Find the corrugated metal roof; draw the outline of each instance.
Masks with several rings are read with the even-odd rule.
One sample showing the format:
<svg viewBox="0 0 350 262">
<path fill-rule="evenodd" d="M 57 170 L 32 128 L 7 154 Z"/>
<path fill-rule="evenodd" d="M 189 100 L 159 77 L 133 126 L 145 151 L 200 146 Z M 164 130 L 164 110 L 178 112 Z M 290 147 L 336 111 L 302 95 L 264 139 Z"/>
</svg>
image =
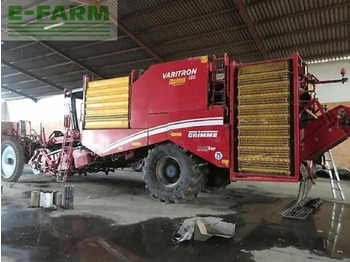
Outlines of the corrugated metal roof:
<svg viewBox="0 0 350 262">
<path fill-rule="evenodd" d="M 27 41 L 6 41 L 2 43 L 2 57 L 10 66 L 2 66 L 2 84 L 19 91 L 39 97 L 61 92 L 39 79 L 44 79 L 54 85 L 71 88 L 80 87 L 83 74 L 96 74 L 106 78 L 127 74 L 130 70 L 146 68 L 162 59 L 166 61 L 205 54 L 215 54 L 219 56 L 226 52 L 232 59 L 248 62 L 263 60 L 263 52 L 256 43 L 256 36 L 260 39 L 270 58 L 278 58 L 288 56 L 297 50 L 305 60 L 350 56 L 350 0 L 324 0 L 314 1 L 294 0 L 243 0 L 245 9 L 257 33 L 254 38 L 251 29 L 241 16 L 235 1 L 217 0 L 120 0 L 111 8 L 118 11 L 118 18 L 121 22 L 119 28 L 112 26 L 118 33 L 119 39 L 108 41 L 64 41 L 50 42 L 55 48 L 50 48 L 39 42 Z M 5 90 L 2 94 L 3 99 L 14 99 L 20 96 Z M 20 68 L 22 73 L 11 67 L 11 63 Z"/>
</svg>

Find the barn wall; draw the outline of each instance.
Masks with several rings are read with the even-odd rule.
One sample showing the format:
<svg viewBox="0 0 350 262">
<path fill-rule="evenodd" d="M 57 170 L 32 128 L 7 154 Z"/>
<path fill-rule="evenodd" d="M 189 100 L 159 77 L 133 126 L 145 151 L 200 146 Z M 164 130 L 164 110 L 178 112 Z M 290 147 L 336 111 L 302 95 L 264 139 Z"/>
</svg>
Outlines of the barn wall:
<svg viewBox="0 0 350 262">
<path fill-rule="evenodd" d="M 341 83 L 320 85 L 317 86 L 317 95 L 319 99 L 323 104 L 323 102 L 330 103 L 328 102 L 350 101 L 350 82 L 342 84 Z M 341 79 L 340 70 L 343 66 L 350 71 L 350 64 L 349 60 L 340 60 L 342 61 L 334 62 L 323 63 L 313 64 L 309 64 L 309 72 L 313 74 L 321 80 L 336 79 Z M 346 76 L 349 77 L 349 75 Z"/>
<path fill-rule="evenodd" d="M 10 101 L 6 102 L 8 111 L 4 113 L 4 116 L 2 112 L 2 120 L 5 120 L 15 122 L 21 120 L 27 120 L 32 122 L 32 128 L 39 132 L 40 130 L 40 122 L 45 127 L 45 131 L 48 136 L 52 131 L 57 130 L 64 131 L 63 125 L 63 121 L 64 115 L 69 113 L 69 99 L 64 99 L 63 95 L 59 95 L 57 96 L 53 96 L 41 99 L 36 103 L 28 99 L 23 99 L 14 101 Z"/>
</svg>

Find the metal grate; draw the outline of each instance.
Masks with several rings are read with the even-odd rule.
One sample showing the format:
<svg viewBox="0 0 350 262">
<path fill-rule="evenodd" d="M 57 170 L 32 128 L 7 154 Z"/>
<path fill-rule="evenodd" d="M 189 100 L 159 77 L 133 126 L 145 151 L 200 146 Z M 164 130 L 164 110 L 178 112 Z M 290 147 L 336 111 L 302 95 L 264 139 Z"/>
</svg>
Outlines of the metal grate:
<svg viewBox="0 0 350 262">
<path fill-rule="evenodd" d="M 291 134 L 290 115 L 290 103 L 291 97 L 290 93 L 291 87 L 290 80 L 289 61 L 279 61 L 243 66 L 239 68 L 238 79 L 238 93 L 237 97 L 238 101 L 237 113 L 238 123 L 238 143 L 237 147 L 238 155 L 238 171 L 244 173 L 284 175 L 291 175 L 291 157 L 290 138 Z"/>
<path fill-rule="evenodd" d="M 286 208 L 282 210 L 282 215 L 284 218 L 297 219 L 303 220 L 305 219 L 315 210 L 322 204 L 322 200 L 318 198 L 317 199 L 313 199 L 309 200 L 306 204 L 302 206 L 298 205 L 296 200 L 292 201 Z"/>
</svg>

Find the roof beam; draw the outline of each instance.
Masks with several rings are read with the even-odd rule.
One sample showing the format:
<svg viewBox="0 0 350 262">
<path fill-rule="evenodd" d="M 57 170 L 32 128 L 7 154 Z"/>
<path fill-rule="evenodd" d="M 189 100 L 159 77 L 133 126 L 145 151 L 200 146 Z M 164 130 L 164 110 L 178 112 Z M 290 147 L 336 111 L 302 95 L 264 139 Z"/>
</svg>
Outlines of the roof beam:
<svg viewBox="0 0 350 262">
<path fill-rule="evenodd" d="M 271 58 L 270 57 L 256 29 L 249 15 L 244 6 L 244 4 L 242 0 L 235 0 L 235 3 L 237 7 L 241 17 L 245 23 L 248 27 L 248 29 L 258 48 L 261 52 L 263 56 L 263 58 L 267 60 Z"/>
<path fill-rule="evenodd" d="M 66 62 L 50 65 L 43 67 L 36 68 L 28 70 L 30 72 L 41 71 L 51 69 L 58 67 L 69 65 L 73 63 L 72 61 L 67 61 L 69 62 Z"/>
<path fill-rule="evenodd" d="M 178 55 L 183 55 L 190 54 L 196 52 L 201 52 L 220 48 L 224 48 L 234 46 L 244 45 L 252 43 L 254 43 L 254 41 L 252 38 L 251 40 L 247 40 L 238 42 L 234 42 L 226 44 L 213 46 L 201 48 L 193 50 L 191 50 L 179 53 L 169 55 L 169 57 L 175 56 Z"/>
<path fill-rule="evenodd" d="M 12 64 L 2 59 L 1 58 L 1 63 L 9 67 L 18 71 L 19 72 L 32 78 L 48 85 L 52 87 L 61 91 L 65 90 L 63 89 L 65 88 L 57 84 L 51 82 L 40 77 L 35 75 L 28 71 Z"/>
<path fill-rule="evenodd" d="M 151 47 L 134 32 L 112 13 L 110 11 L 109 18 L 110 22 L 120 29 L 121 30 L 126 34 L 130 36 L 137 44 L 146 50 L 149 54 L 160 62 L 165 62 L 165 60 Z M 75 2 L 85 5 L 93 5 L 97 7 L 98 9 L 101 5 L 98 1 L 94 0 L 75 0 Z"/>
<path fill-rule="evenodd" d="M 31 46 L 36 44 L 36 42 L 32 41 L 31 42 L 21 45 L 11 48 L 7 49 L 8 50 L 3 50 L 3 52 L 9 52 L 14 51 L 18 49 L 21 49 L 26 47 Z"/>
<path fill-rule="evenodd" d="M 128 35 L 120 35 L 122 36 L 117 36 L 104 40 L 97 40 L 91 43 L 88 43 L 80 45 L 67 49 L 67 50 L 71 51 L 74 50 L 81 49 L 97 45 L 101 45 L 101 43 L 110 42 L 123 39 L 129 37 Z"/>
<path fill-rule="evenodd" d="M 47 54 L 35 57 L 29 58 L 24 60 L 12 62 L 14 63 L 18 62 L 22 62 L 31 60 L 43 57 L 44 56 L 50 56 L 54 54 L 57 54 L 72 62 L 76 64 L 82 68 L 92 73 L 101 78 L 104 78 L 99 72 L 82 62 L 68 54 L 51 43 L 47 41 L 41 41 L 33 37 L 31 37 L 32 40 L 37 42 L 44 46 L 52 52 Z M 21 35 L 20 33 L 13 30 L 16 34 Z"/>
<path fill-rule="evenodd" d="M 55 73 L 54 74 L 43 77 L 43 79 L 53 78 L 57 77 L 68 76 L 77 74 L 81 74 L 83 75 L 87 73 L 86 70 L 79 70 L 77 71 L 72 71 L 67 73 L 63 73 L 59 74 Z"/>
<path fill-rule="evenodd" d="M 295 47 L 296 48 L 302 48 L 315 46 L 319 45 L 323 45 L 336 42 L 338 43 L 341 42 L 346 42 L 350 41 L 350 37 L 344 37 L 346 38 L 330 39 L 326 40 L 317 42 L 306 43 L 297 45 L 286 46 L 284 47 L 272 49 L 269 51 L 270 53 L 283 51 L 294 50 L 296 51 Z"/>
<path fill-rule="evenodd" d="M 114 64 L 103 66 L 99 68 L 107 69 L 106 68 L 122 66 L 128 65 L 141 63 L 146 62 L 157 60 L 154 58 L 146 58 L 148 59 L 137 60 L 125 62 Z"/>
<path fill-rule="evenodd" d="M 339 60 L 333 60 L 333 58 L 335 59 L 341 57 L 348 56 L 350 55 L 350 51 L 348 52 L 335 52 L 324 54 L 323 53 L 322 57 L 320 56 L 314 56 L 302 57 L 304 61 L 312 62 L 310 61 L 314 60 L 331 59 L 330 63 L 331 62 L 336 61 L 336 62 L 341 61 L 345 61 L 343 60 L 337 59 Z"/>
<path fill-rule="evenodd" d="M 64 52 L 57 47 L 51 43 L 46 41 L 39 41 L 40 45 L 41 44 L 47 48 L 63 57 L 68 60 L 73 62 L 82 68 L 92 73 L 101 78 L 104 78 L 97 70 L 92 68 L 81 61 Z"/>
<path fill-rule="evenodd" d="M 219 30 L 209 32 L 200 34 L 191 35 L 186 37 L 173 39 L 172 40 L 160 42 L 155 44 L 155 46 L 159 46 L 169 44 L 185 41 L 194 39 L 213 35 L 221 33 L 224 33 L 232 31 L 238 31 L 242 29 L 247 28 L 247 25 L 238 25 L 240 26 L 235 26 Z"/>
<path fill-rule="evenodd" d="M 86 61 L 91 60 L 98 59 L 111 56 L 123 54 L 131 52 L 139 51 L 144 49 L 141 47 L 137 47 L 135 48 L 126 49 L 109 53 L 102 54 L 94 56 L 90 56 L 85 58 L 80 59 Z"/>
<path fill-rule="evenodd" d="M 36 56 L 29 57 L 21 60 L 17 60 L 10 62 L 14 64 L 15 63 L 20 63 L 27 62 L 42 58 L 47 57 L 49 57 L 54 55 L 57 53 L 52 52 L 44 54 L 43 54 Z"/>
<path fill-rule="evenodd" d="M 176 0 L 171 2 L 155 6 L 148 9 L 145 9 L 128 14 L 122 17 L 121 20 L 125 20 L 133 17 L 147 13 L 151 13 L 152 12 L 160 9 L 164 9 L 174 5 L 179 4 L 183 2 L 189 2 L 190 0 Z M 271 0 L 261 0 L 254 2 L 247 5 L 245 6 L 253 6 L 258 5 L 262 3 L 269 2 L 273 1 Z"/>
<path fill-rule="evenodd" d="M 227 9 L 209 13 L 195 17 L 190 18 L 188 19 L 182 20 L 167 24 L 157 26 L 145 29 L 140 31 L 139 34 L 145 33 L 146 32 L 153 31 L 165 28 L 170 27 L 176 26 L 182 24 L 186 24 L 191 23 L 198 20 L 202 20 L 202 19 L 220 15 L 227 13 L 230 13 L 238 10 L 239 9 L 235 7 L 233 8 Z"/>
<path fill-rule="evenodd" d="M 160 9 L 164 9 L 169 7 L 183 2 L 187 2 L 189 0 L 177 0 L 163 4 L 152 7 L 148 9 L 145 9 L 128 14 L 121 18 L 122 20 L 126 20 L 126 19 L 140 15 L 147 13 L 149 13 Z"/>
<path fill-rule="evenodd" d="M 348 0 L 347 2 L 335 4 L 330 5 L 312 9 L 308 10 L 302 10 L 304 11 L 297 12 L 290 14 L 285 15 L 267 19 L 262 19 L 264 20 L 254 22 L 254 25 L 267 24 L 265 23 L 273 22 L 278 20 L 282 20 L 287 18 L 296 17 L 306 14 L 314 13 L 327 10 L 338 8 L 346 7 L 350 7 L 350 4 Z"/>
<path fill-rule="evenodd" d="M 11 88 L 6 87 L 2 85 L 1 84 L 1 88 L 8 91 L 19 95 L 23 97 L 28 98 L 35 102 L 36 104 L 38 100 L 36 100 L 38 99 L 34 97 L 23 93 L 19 91 L 15 90 Z"/>
<path fill-rule="evenodd" d="M 17 76 L 15 75 L 19 75 L 22 73 L 18 72 L 14 72 L 16 73 L 5 74 L 7 75 L 1 75 L 1 79 L 8 77 Z"/>
<path fill-rule="evenodd" d="M 271 35 L 261 39 L 263 40 L 263 41 L 285 36 L 294 35 L 300 33 L 302 33 L 314 31 L 327 29 L 339 26 L 348 25 L 349 25 L 349 22 L 347 21 L 345 22 L 336 23 L 325 25 L 312 27 L 306 28 L 299 30 L 292 31 L 288 32 L 285 32 L 278 34 Z"/>
</svg>

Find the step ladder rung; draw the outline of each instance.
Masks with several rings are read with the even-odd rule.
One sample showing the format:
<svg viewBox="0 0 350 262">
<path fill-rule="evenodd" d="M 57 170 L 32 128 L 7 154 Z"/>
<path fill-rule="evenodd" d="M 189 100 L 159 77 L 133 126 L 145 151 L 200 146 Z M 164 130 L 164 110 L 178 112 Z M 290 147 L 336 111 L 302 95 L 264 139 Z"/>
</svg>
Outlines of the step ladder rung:
<svg viewBox="0 0 350 262">
<path fill-rule="evenodd" d="M 336 166 L 331 150 L 330 150 L 324 154 L 324 158 L 323 158 L 325 169 L 326 171 L 327 169 L 330 178 L 331 188 L 332 194 L 334 199 L 338 198 L 336 192 L 339 192 L 339 194 L 342 200 L 344 200 L 345 199 L 342 188 L 340 184 L 340 179 L 337 167 Z"/>
</svg>

